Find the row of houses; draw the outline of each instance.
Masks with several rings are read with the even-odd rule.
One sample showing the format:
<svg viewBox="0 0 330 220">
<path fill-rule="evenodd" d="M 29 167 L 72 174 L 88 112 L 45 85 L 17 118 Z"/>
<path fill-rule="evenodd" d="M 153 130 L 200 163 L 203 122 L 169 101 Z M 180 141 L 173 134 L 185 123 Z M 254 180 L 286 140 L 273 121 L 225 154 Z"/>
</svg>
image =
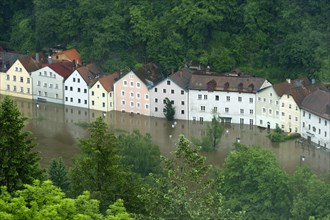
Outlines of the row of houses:
<svg viewBox="0 0 330 220">
<path fill-rule="evenodd" d="M 143 68 L 106 74 L 96 64 L 83 65 L 75 60 L 61 59 L 56 54 L 57 62 L 42 65 L 30 57 L 19 58 L 6 72 L 1 72 L 0 83 L 1 94 L 91 109 L 107 112 L 112 110 L 157 117 L 163 117 L 164 99 L 169 97 L 175 109 L 175 119 L 184 120 L 192 120 L 202 122 L 211 120 L 214 114 L 218 114 L 222 122 L 255 125 L 271 129 L 279 127 L 286 132 L 300 133 L 303 137 L 324 147 L 330 148 L 330 92 L 324 87 L 306 78 L 290 80 L 273 85 L 266 79 L 245 74 L 238 69 L 231 72 L 219 75 L 207 69 L 203 70 L 195 66 L 185 67 L 165 78 L 159 77 L 156 66 L 152 64 L 146 64 Z"/>
</svg>

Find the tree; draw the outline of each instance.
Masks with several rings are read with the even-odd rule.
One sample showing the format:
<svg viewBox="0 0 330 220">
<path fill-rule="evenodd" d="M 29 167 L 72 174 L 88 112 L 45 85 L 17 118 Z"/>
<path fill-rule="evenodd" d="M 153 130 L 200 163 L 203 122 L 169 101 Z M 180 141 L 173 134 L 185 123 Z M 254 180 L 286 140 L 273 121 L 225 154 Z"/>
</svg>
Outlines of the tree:
<svg viewBox="0 0 330 220">
<path fill-rule="evenodd" d="M 231 151 L 227 157 L 224 164 L 223 179 L 223 184 L 221 190 L 228 201 L 226 203 L 227 207 L 234 211 L 246 211 L 245 219 L 287 219 L 291 216 L 289 211 L 291 206 L 290 193 L 288 182 L 288 176 L 281 169 L 274 155 L 269 151 L 256 147 L 249 147 L 235 143 L 235 150 Z"/>
<path fill-rule="evenodd" d="M 174 155 L 174 159 L 170 159 L 164 158 L 164 166 L 165 176 L 151 175 L 152 183 L 143 189 L 143 193 L 139 197 L 147 204 L 146 208 L 147 212 L 146 216 L 152 219 L 240 219 L 243 213 L 233 213 L 228 209 L 224 209 L 223 204 L 223 196 L 215 190 L 214 185 L 215 181 L 209 177 L 210 166 L 205 165 L 205 157 L 201 156 L 198 149 L 191 147 L 191 143 L 181 135 Z"/>
<path fill-rule="evenodd" d="M 305 167 L 300 167 L 290 179 L 290 186 L 293 198 L 293 202 L 290 212 L 291 210 L 292 219 L 311 219 L 311 217 L 318 219 L 326 219 L 330 217 L 330 209 L 328 204 L 330 203 L 330 185 L 315 175 L 309 168 Z"/>
<path fill-rule="evenodd" d="M 161 172 L 160 159 L 160 153 L 159 146 L 153 144 L 151 138 L 150 134 L 142 135 L 138 130 L 134 130 L 131 134 L 123 134 L 118 136 L 118 139 L 120 147 L 120 153 L 122 156 L 122 162 L 124 166 L 130 166 L 132 171 L 139 174 L 144 177 L 151 173 L 157 174 Z"/>
<path fill-rule="evenodd" d="M 39 154 L 31 151 L 36 145 L 32 136 L 29 132 L 23 130 L 26 118 L 24 118 L 12 100 L 6 96 L 0 106 L 0 153 L 1 151 L 0 160 L 0 185 L 6 186 L 9 192 L 22 188 L 24 183 L 32 183 L 33 180 L 38 178 L 43 179 L 43 172 L 40 168 L 39 163 Z"/>
<path fill-rule="evenodd" d="M 175 111 L 175 107 L 174 109 L 172 102 L 168 99 L 170 98 L 165 98 L 164 102 L 165 106 L 163 110 L 163 112 L 167 120 L 170 121 L 174 120 Z"/>
<path fill-rule="evenodd" d="M 56 186 L 62 189 L 63 192 L 68 192 L 69 186 L 68 172 L 66 171 L 64 163 L 62 158 L 57 158 L 59 159 L 54 159 L 52 160 L 48 169 L 48 172 L 49 178 L 53 183 Z"/>
<path fill-rule="evenodd" d="M 99 201 L 90 198 L 90 194 L 86 191 L 75 199 L 70 198 L 66 198 L 64 193 L 58 188 L 52 185 L 51 181 L 39 182 L 41 181 L 35 181 L 32 185 L 25 184 L 22 190 L 15 191 L 13 196 L 7 192 L 6 187 L 1 187 L 0 202 L 1 206 L 0 217 L 2 219 L 75 219 L 94 219 L 99 220 L 103 219 L 114 220 L 132 220 L 129 213 L 127 213 L 123 205 L 123 201 L 119 200 L 112 204 L 107 211 L 106 217 L 102 215 L 99 210 Z"/>
<path fill-rule="evenodd" d="M 90 191 L 91 197 L 100 201 L 100 206 L 102 211 L 105 211 L 109 204 L 114 202 L 118 199 L 124 199 L 128 208 L 137 212 L 142 205 L 137 202 L 136 195 L 141 187 L 140 185 L 141 181 L 137 176 L 132 174 L 128 167 L 127 169 L 121 165 L 121 159 L 119 153 L 119 145 L 116 136 L 107 129 L 107 125 L 100 116 L 99 118 L 89 126 L 90 137 L 85 139 L 79 140 L 79 145 L 81 149 L 81 153 L 74 161 L 70 174 L 71 192 L 73 196 L 79 195 L 85 190 Z"/>
</svg>

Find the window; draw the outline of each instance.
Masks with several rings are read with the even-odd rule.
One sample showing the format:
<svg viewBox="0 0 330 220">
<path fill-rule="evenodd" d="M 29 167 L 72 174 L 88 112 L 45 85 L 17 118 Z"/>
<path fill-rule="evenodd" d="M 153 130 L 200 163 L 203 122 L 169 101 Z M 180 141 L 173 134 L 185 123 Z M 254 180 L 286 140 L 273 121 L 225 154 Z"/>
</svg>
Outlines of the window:
<svg viewBox="0 0 330 220">
<path fill-rule="evenodd" d="M 130 81 L 130 86 L 133 87 L 134 87 L 134 82 L 132 81 Z"/>
<path fill-rule="evenodd" d="M 125 96 L 125 91 L 121 91 L 121 96 Z"/>
<path fill-rule="evenodd" d="M 319 123 L 321 123 L 321 118 L 319 118 Z"/>
<path fill-rule="evenodd" d="M 40 86 L 41 84 L 41 82 L 39 80 L 37 83 L 37 86 Z"/>
<path fill-rule="evenodd" d="M 156 106 L 155 108 L 155 112 L 158 112 L 158 108 Z"/>
<path fill-rule="evenodd" d="M 289 119 L 291 120 L 291 115 L 289 115 Z"/>
<path fill-rule="evenodd" d="M 155 99 L 155 103 L 158 103 L 158 99 L 156 97 Z"/>
<path fill-rule="evenodd" d="M 38 91 L 38 95 L 41 96 L 41 91 Z"/>
<path fill-rule="evenodd" d="M 263 98 L 263 102 L 266 102 L 266 98 Z"/>
<path fill-rule="evenodd" d="M 225 112 L 228 113 L 229 113 L 229 108 L 225 108 Z"/>
<path fill-rule="evenodd" d="M 270 98 L 269 103 L 272 104 L 272 99 L 271 100 Z"/>
<path fill-rule="evenodd" d="M 97 88 L 100 88 L 100 86 L 101 85 L 97 84 Z"/>
<path fill-rule="evenodd" d="M 53 84 L 50 83 L 49 86 L 49 88 L 53 88 Z"/>
<path fill-rule="evenodd" d="M 279 111 L 276 111 L 276 116 L 279 116 Z"/>
<path fill-rule="evenodd" d="M 258 97 L 258 101 L 260 102 L 261 101 L 261 97 Z"/>
<path fill-rule="evenodd" d="M 10 80 L 10 75 L 8 73 L 6 77 L 8 77 L 5 79 Z"/>
<path fill-rule="evenodd" d="M 131 80 L 133 78 L 133 74 L 130 74 L 129 77 Z"/>
<path fill-rule="evenodd" d="M 44 87 L 47 87 L 47 83 L 44 83 Z"/>
<path fill-rule="evenodd" d="M 181 101 L 181 105 L 184 105 L 184 101 Z"/>
<path fill-rule="evenodd" d="M 279 103 L 279 101 L 276 101 L 276 105 L 280 104 Z"/>
<path fill-rule="evenodd" d="M 290 103 L 289 105 L 289 109 L 291 109 L 292 105 Z"/>
<path fill-rule="evenodd" d="M 305 122 L 303 122 L 303 129 L 305 126 Z"/>
<path fill-rule="evenodd" d="M 30 94 L 30 88 L 27 88 L 27 93 Z"/>
<path fill-rule="evenodd" d="M 136 98 L 139 99 L 140 99 L 140 93 L 136 93 Z"/>
<path fill-rule="evenodd" d="M 325 131 L 324 133 L 324 137 L 327 137 L 327 132 Z"/>
<path fill-rule="evenodd" d="M 213 112 L 217 112 L 217 107 L 214 107 L 213 110 Z"/>
<path fill-rule="evenodd" d="M 158 89 L 156 88 L 154 90 L 157 94 Z"/>
<path fill-rule="evenodd" d="M 70 86 L 70 91 L 73 91 L 73 87 Z"/>
<path fill-rule="evenodd" d="M 105 102 L 103 102 L 102 105 L 102 107 L 105 107 Z"/>
<path fill-rule="evenodd" d="M 286 113 L 282 112 L 282 116 L 285 116 L 285 114 Z"/>
<path fill-rule="evenodd" d="M 92 90 L 91 95 L 94 96 L 94 91 L 93 92 Z"/>
<path fill-rule="evenodd" d="M 326 123 L 324 123 L 326 127 L 327 125 L 327 120 L 323 121 Z"/>
<path fill-rule="evenodd" d="M 308 130 L 311 130 L 311 125 L 309 124 L 308 126 Z"/>
<path fill-rule="evenodd" d="M 249 98 L 249 102 L 252 103 L 253 103 L 253 98 Z"/>
<path fill-rule="evenodd" d="M 312 131 L 313 129 L 313 132 L 316 132 L 316 129 L 313 125 Z"/>
<path fill-rule="evenodd" d="M 163 89 L 163 93 L 166 93 L 166 89 Z"/>
<path fill-rule="evenodd" d="M 134 107 L 134 102 L 131 101 L 130 103 L 130 107 Z"/>
<path fill-rule="evenodd" d="M 184 95 L 184 90 L 181 90 L 181 95 Z"/>
<path fill-rule="evenodd" d="M 172 94 L 174 94 L 174 90 L 172 88 L 171 93 Z"/>
<path fill-rule="evenodd" d="M 84 100 L 84 104 L 87 104 L 87 100 Z"/>
<path fill-rule="evenodd" d="M 318 129 L 318 134 L 321 134 L 321 129 Z"/>
<path fill-rule="evenodd" d="M 205 111 L 205 106 L 201 106 L 201 111 Z"/>
<path fill-rule="evenodd" d="M 20 90 L 21 93 L 23 93 L 23 87 L 21 87 Z"/>
<path fill-rule="evenodd" d="M 272 109 L 269 109 L 269 115 L 272 115 Z"/>
<path fill-rule="evenodd" d="M 87 93 L 87 89 L 84 89 L 84 93 Z"/>
<path fill-rule="evenodd" d="M 266 113 L 266 109 L 264 108 L 262 108 L 262 112 L 265 114 Z"/>
<path fill-rule="evenodd" d="M 227 96 L 226 99 L 227 102 L 231 101 L 230 100 L 230 96 Z"/>
<path fill-rule="evenodd" d="M 134 97 L 134 93 L 132 92 L 130 92 L 130 97 L 133 98 Z"/>
<path fill-rule="evenodd" d="M 198 100 L 201 100 L 202 99 L 202 95 L 200 94 L 198 94 Z"/>
<path fill-rule="evenodd" d="M 244 109 L 240 109 L 240 114 L 244 114 Z"/>
<path fill-rule="evenodd" d="M 171 83 L 168 79 L 167 81 L 167 85 L 171 85 Z"/>
<path fill-rule="evenodd" d="M 309 112 L 309 119 L 311 119 L 311 114 Z"/>
<path fill-rule="evenodd" d="M 77 82 L 80 83 L 80 79 L 78 77 Z"/>
<path fill-rule="evenodd" d="M 149 109 L 149 105 L 147 103 L 145 106 L 145 109 Z"/>
<path fill-rule="evenodd" d="M 65 90 L 68 90 L 68 86 L 65 86 Z M 39 81 L 38 82 L 39 84 Z"/>
<path fill-rule="evenodd" d="M 81 99 L 78 99 L 78 103 L 81 103 Z"/>
<path fill-rule="evenodd" d="M 253 109 L 250 109 L 250 114 L 253 115 Z"/>
<path fill-rule="evenodd" d="M 124 87 L 125 86 L 127 86 L 127 81 L 125 79 L 123 82 Z"/>
<path fill-rule="evenodd" d="M 123 99 L 121 103 L 123 104 L 121 105 L 125 105 L 125 101 Z"/>
<path fill-rule="evenodd" d="M 174 100 L 171 100 L 171 104 L 174 105 Z"/>
<path fill-rule="evenodd" d="M 140 83 L 138 81 L 136 84 L 137 89 L 138 88 L 140 88 Z"/>
<path fill-rule="evenodd" d="M 284 103 L 282 103 L 282 107 L 284 107 Z"/>
<path fill-rule="evenodd" d="M 270 97 L 272 97 L 272 93 L 269 93 Z"/>
<path fill-rule="evenodd" d="M 70 98 L 70 102 L 73 102 L 73 98 Z"/>
<path fill-rule="evenodd" d="M 55 89 L 58 89 L 58 84 L 55 84 Z"/>
<path fill-rule="evenodd" d="M 298 121 L 298 117 L 295 117 L 295 121 L 297 122 Z"/>
<path fill-rule="evenodd" d="M 241 102 L 242 101 L 242 97 L 238 97 L 238 102 Z"/>
<path fill-rule="evenodd" d="M 68 101 L 68 97 L 65 97 L 65 101 Z"/>
<path fill-rule="evenodd" d="M 219 101 L 219 96 L 217 94 L 215 97 L 216 102 L 217 101 Z"/>
<path fill-rule="evenodd" d="M 181 114 L 183 115 L 184 114 L 184 110 L 181 110 Z"/>
<path fill-rule="evenodd" d="M 94 102 L 93 100 L 91 104 L 92 104 L 92 105 L 93 107 L 95 103 Z"/>
<path fill-rule="evenodd" d="M 75 80 L 77 79 L 73 78 L 73 82 L 77 81 Z"/>
<path fill-rule="evenodd" d="M 204 100 L 207 100 L 207 95 L 204 95 Z"/>
<path fill-rule="evenodd" d="M 102 97 L 105 97 L 105 93 L 102 93 Z"/>
<path fill-rule="evenodd" d="M 140 103 L 138 101 L 136 104 L 137 108 L 140 108 Z"/>
<path fill-rule="evenodd" d="M 16 81 L 16 76 L 13 76 L 13 81 Z"/>
<path fill-rule="evenodd" d="M 147 93 L 145 96 L 146 101 L 147 100 L 149 99 L 149 95 Z"/>
<path fill-rule="evenodd" d="M 24 81 L 22 76 L 21 78 L 20 76 L 20 82 L 23 82 Z"/>
</svg>

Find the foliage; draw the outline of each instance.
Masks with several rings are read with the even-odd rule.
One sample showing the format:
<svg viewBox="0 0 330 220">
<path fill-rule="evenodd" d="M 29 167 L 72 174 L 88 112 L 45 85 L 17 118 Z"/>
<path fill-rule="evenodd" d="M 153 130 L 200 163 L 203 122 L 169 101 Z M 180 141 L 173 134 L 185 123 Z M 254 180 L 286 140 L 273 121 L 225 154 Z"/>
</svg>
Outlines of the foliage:
<svg viewBox="0 0 330 220">
<path fill-rule="evenodd" d="M 23 117 L 14 103 L 9 97 L 5 97 L 0 107 L 0 150 L 1 154 L 0 159 L 0 186 L 6 186 L 9 192 L 22 188 L 24 183 L 32 183 L 33 179 L 43 178 L 42 171 L 39 166 L 39 158 L 38 153 L 31 151 L 36 145 L 32 136 L 29 132 L 23 130 L 26 118 Z"/>
<path fill-rule="evenodd" d="M 65 166 L 62 158 L 57 158 L 59 159 L 54 159 L 52 160 L 48 169 L 48 171 L 49 179 L 52 181 L 54 185 L 60 188 L 64 192 L 68 192 L 69 188 L 69 184 L 68 173 L 65 168 Z"/>
<path fill-rule="evenodd" d="M 217 148 L 222 136 L 224 128 L 219 119 L 219 116 L 215 115 L 214 115 L 210 124 L 207 125 L 206 135 L 204 137 L 203 136 L 201 141 L 197 141 L 196 144 L 201 146 L 203 151 L 215 151 Z"/>
<path fill-rule="evenodd" d="M 151 175 L 153 183 L 148 186 L 143 188 L 143 193 L 140 197 L 148 206 L 146 207 L 147 213 L 146 217 L 153 219 L 238 219 L 242 218 L 242 213 L 233 213 L 229 210 L 223 207 L 223 196 L 214 190 L 214 180 L 209 178 L 209 174 L 210 166 L 205 165 L 205 157 L 200 155 L 198 149 L 192 148 L 190 142 L 181 135 L 175 153 L 174 151 L 175 159 L 164 159 L 164 167 L 166 175 L 164 176 Z"/>
<path fill-rule="evenodd" d="M 305 167 L 300 167 L 291 178 L 290 185 L 293 196 L 293 203 L 291 209 L 292 219 L 297 219 L 301 220 L 305 219 L 309 219 L 314 216 L 317 219 L 327 219 L 330 215 L 330 207 L 326 204 L 329 204 L 330 200 L 330 189 L 329 184 L 317 177 L 309 168 Z"/>
<path fill-rule="evenodd" d="M 272 142 L 283 142 L 283 141 L 295 139 L 300 138 L 300 134 L 298 133 L 289 133 L 285 134 L 281 129 L 277 127 L 273 132 L 268 135 L 268 136 Z"/>
<path fill-rule="evenodd" d="M 99 201 L 90 198 L 90 194 L 87 191 L 77 197 L 76 199 L 66 198 L 64 193 L 58 188 L 52 185 L 51 181 L 46 181 L 42 183 L 39 181 L 34 181 L 33 185 L 25 184 L 22 190 L 15 191 L 13 197 L 9 194 L 6 187 L 1 187 L 0 202 L 0 218 L 3 219 L 95 219 L 124 220 L 128 220 L 132 219 L 123 206 L 123 201 L 119 200 L 112 204 L 107 211 L 107 215 L 103 216 L 99 210 Z"/>
<path fill-rule="evenodd" d="M 174 120 L 175 110 L 175 109 L 170 99 L 169 101 L 169 98 L 165 98 L 164 102 L 165 106 L 164 107 L 163 112 L 167 120 L 170 121 Z"/>
<path fill-rule="evenodd" d="M 160 163 L 160 153 L 159 146 L 153 144 L 150 134 L 142 135 L 138 130 L 134 130 L 131 134 L 122 134 L 118 136 L 118 138 L 120 149 L 120 153 L 122 156 L 122 162 L 124 167 L 131 167 L 132 171 L 139 174 L 143 177 L 148 175 L 150 173 L 159 174 L 161 170 Z"/>
<path fill-rule="evenodd" d="M 90 133 L 90 137 L 85 139 L 79 140 L 79 145 L 81 149 L 81 153 L 74 161 L 73 167 L 70 172 L 71 192 L 73 196 L 79 195 L 84 190 L 90 191 L 91 197 L 99 200 L 101 204 L 100 205 L 102 211 L 105 211 L 109 204 L 114 202 L 118 199 L 124 199 L 128 208 L 132 210 L 137 211 L 141 205 L 135 203 L 136 199 L 136 195 L 139 191 L 141 181 L 139 178 L 132 174 L 128 168 L 124 168 L 121 164 L 121 159 L 119 153 L 119 144 L 117 139 L 113 133 L 109 132 L 106 124 L 100 116 L 92 123 L 89 129 Z"/>
<path fill-rule="evenodd" d="M 228 201 L 226 203 L 227 207 L 234 211 L 246 211 L 245 219 L 288 219 L 290 215 L 290 207 L 291 205 L 290 192 L 288 184 L 288 176 L 281 169 L 278 164 L 274 155 L 269 151 L 256 147 L 249 147 L 235 143 L 235 150 L 231 151 L 225 161 L 223 175 L 223 186 L 221 190 Z"/>
</svg>

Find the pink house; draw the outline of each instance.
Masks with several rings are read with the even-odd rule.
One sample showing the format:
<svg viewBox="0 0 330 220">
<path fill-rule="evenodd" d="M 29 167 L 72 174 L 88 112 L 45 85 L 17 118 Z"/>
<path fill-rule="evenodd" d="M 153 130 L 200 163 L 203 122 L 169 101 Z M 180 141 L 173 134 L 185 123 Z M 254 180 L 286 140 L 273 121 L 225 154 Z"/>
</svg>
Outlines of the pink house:
<svg viewBox="0 0 330 220">
<path fill-rule="evenodd" d="M 150 116 L 150 100 L 149 89 L 153 87 L 155 82 L 159 79 L 156 73 L 156 69 L 155 65 L 147 64 L 146 66 L 138 70 L 130 71 L 126 74 L 114 84 L 114 92 L 115 96 L 114 100 L 115 110 L 119 111 L 140 114 Z"/>
</svg>

